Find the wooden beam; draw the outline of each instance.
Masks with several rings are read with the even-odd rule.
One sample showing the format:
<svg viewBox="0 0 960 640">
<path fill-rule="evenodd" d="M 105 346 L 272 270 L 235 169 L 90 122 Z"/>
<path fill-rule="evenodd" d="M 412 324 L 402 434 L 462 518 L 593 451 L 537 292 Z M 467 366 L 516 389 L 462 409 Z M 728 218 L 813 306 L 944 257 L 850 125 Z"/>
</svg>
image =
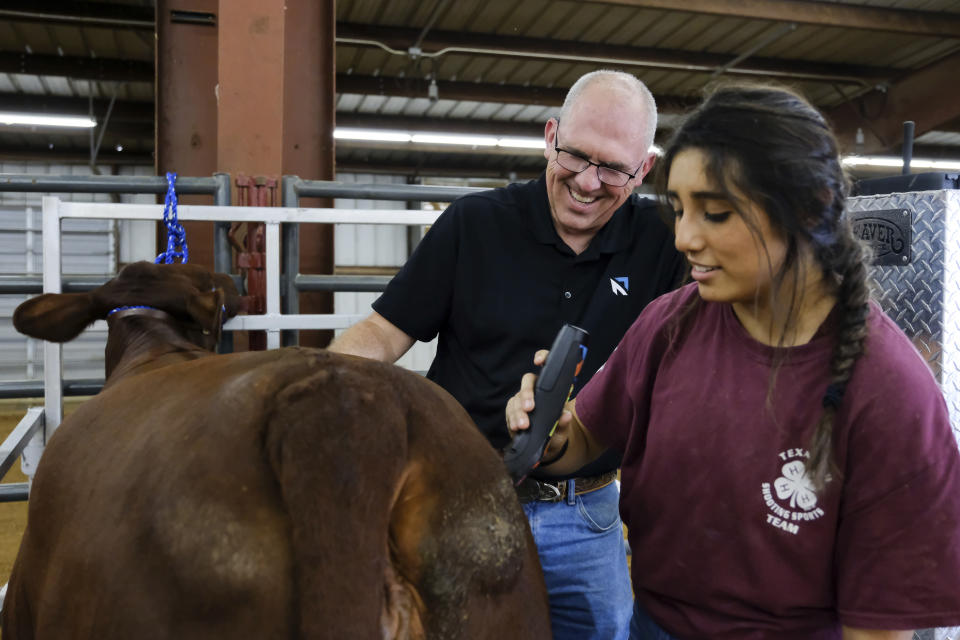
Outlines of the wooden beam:
<svg viewBox="0 0 960 640">
<path fill-rule="evenodd" d="M 872 30 L 933 37 L 960 38 L 960 14 L 953 12 L 907 10 L 807 0 L 685 0 L 681 3 L 671 0 L 583 0 L 586 2 L 627 6 L 642 9 L 653 9 L 688 12 L 735 18 L 756 19 L 852 29 Z"/>
<path fill-rule="evenodd" d="M 960 117 L 940 124 L 937 128 L 938 130 L 943 131 L 956 133 L 960 133 Z"/>
<path fill-rule="evenodd" d="M 826 114 L 832 123 L 843 148 L 848 152 L 856 149 L 856 131 L 861 128 L 864 136 L 863 153 L 889 152 L 902 144 L 902 129 L 904 120 L 915 121 L 915 137 L 960 118 L 960 85 L 957 81 L 957 70 L 960 66 L 960 53 L 956 53 L 898 80 L 884 90 L 876 89 L 856 99 L 833 108 Z"/>
<path fill-rule="evenodd" d="M 435 54 L 446 51 L 448 55 L 490 56 L 547 60 L 555 63 L 582 62 L 621 66 L 708 72 L 727 67 L 738 56 L 646 47 L 637 47 L 596 43 L 463 32 L 430 31 L 421 43 L 422 53 Z M 882 67 L 751 57 L 725 69 L 726 74 L 815 80 L 858 84 L 875 83 L 897 75 L 898 70 Z M 350 23 L 338 23 L 337 44 L 382 48 L 380 44 L 408 56 L 407 48 L 420 37 L 417 29 Z"/>
<path fill-rule="evenodd" d="M 912 154 L 914 158 L 921 158 L 939 160 L 951 160 L 956 161 L 960 160 L 960 145 L 955 146 L 926 144 L 924 145 L 914 145 Z"/>
</svg>

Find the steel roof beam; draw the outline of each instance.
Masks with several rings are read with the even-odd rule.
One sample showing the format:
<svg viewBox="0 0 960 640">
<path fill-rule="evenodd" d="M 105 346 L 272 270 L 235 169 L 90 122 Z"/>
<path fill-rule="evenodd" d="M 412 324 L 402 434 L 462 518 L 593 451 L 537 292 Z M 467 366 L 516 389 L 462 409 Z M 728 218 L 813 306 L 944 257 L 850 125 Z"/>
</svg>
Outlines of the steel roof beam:
<svg viewBox="0 0 960 640">
<path fill-rule="evenodd" d="M 80 26 L 133 29 L 154 31 L 155 19 L 153 7 L 124 4 L 115 4 L 106 2 L 64 1 L 5 0 L 0 11 L 0 18 L 7 21 L 66 24 Z"/>
<path fill-rule="evenodd" d="M 542 59 L 552 61 L 593 61 L 598 63 L 705 72 L 713 72 L 722 67 L 729 74 L 791 78 L 860 84 L 876 83 L 896 76 L 899 70 L 882 67 L 808 62 L 756 57 L 740 60 L 735 56 L 683 51 L 507 36 L 448 32 L 434 32 L 423 41 L 423 56 L 437 55 L 443 51 L 468 55 Z M 0 52 L 0 72 L 55 76 L 106 81 L 154 82 L 154 64 L 150 61 L 135 61 L 118 59 L 44 55 L 13 51 Z M 338 27 L 338 40 L 341 44 L 370 47 L 385 46 L 405 55 L 408 46 L 418 35 L 415 29 L 342 23 Z"/>
<path fill-rule="evenodd" d="M 566 94 L 567 88 L 551 88 L 528 86 L 446 81 L 440 80 L 438 84 L 440 98 L 446 100 L 462 100 L 511 104 L 560 106 Z M 340 94 L 352 94 L 426 98 L 428 82 L 423 79 L 350 75 L 341 73 L 336 75 L 336 91 Z M 86 115 L 88 111 L 87 97 L 44 96 L 31 94 L 0 93 L 0 111 L 13 111 L 37 113 L 53 113 L 65 115 Z M 154 101 L 127 101 L 118 99 L 115 103 L 110 121 L 154 121 Z M 658 111 L 662 114 L 678 113 L 696 104 L 696 99 L 665 96 L 657 96 Z M 104 99 L 94 99 L 94 115 L 105 114 L 108 102 Z"/>
<path fill-rule="evenodd" d="M 685 0 L 681 9 L 675 0 L 584 0 L 589 2 L 633 7 L 643 9 L 655 9 L 731 17 L 872 30 L 939 37 L 960 38 L 960 15 L 946 12 L 910 10 L 805 0 Z M 0 16 L 8 20 L 36 22 L 53 22 L 94 26 L 102 26 L 154 30 L 154 10 L 148 7 L 102 2 L 38 2 L 26 0 L 7 0 L 0 12 Z M 416 37 L 406 42 L 414 43 Z"/>
<path fill-rule="evenodd" d="M 456 118 L 397 116 L 369 113 L 336 113 L 336 126 L 370 129 L 385 129 L 405 131 L 446 132 L 508 136 L 542 137 L 544 133 L 544 122 L 523 122 L 500 120 L 475 120 Z"/>
<path fill-rule="evenodd" d="M 0 158 L 5 162 L 39 162 L 90 165 L 90 154 L 88 150 L 64 149 L 56 147 L 49 149 L 46 144 L 41 146 L 35 145 L 0 145 Z M 152 154 L 148 153 L 125 152 L 116 152 L 112 150 L 102 150 L 97 157 L 96 164 L 100 166 L 117 165 L 146 165 L 153 166 L 154 162 Z"/>
<path fill-rule="evenodd" d="M 470 161 L 468 157 L 459 162 L 450 162 L 434 163 L 426 162 L 418 164 L 412 164 L 408 162 L 387 162 L 374 160 L 369 163 L 355 160 L 337 161 L 337 173 L 377 173 L 397 175 L 426 176 L 443 176 L 477 178 L 491 178 L 508 179 L 512 177 L 521 180 L 535 178 L 543 171 L 542 167 L 534 169 L 526 168 L 520 168 L 513 171 L 502 166 L 493 167 Z"/>
<path fill-rule="evenodd" d="M 152 83 L 154 78 L 154 66 L 152 62 L 120 59 L 31 54 L 24 52 L 0 51 L 0 72 L 44 76 L 61 76 L 76 79 L 84 79 L 101 81 L 140 82 Z"/>
<path fill-rule="evenodd" d="M 88 97 L 74 97 L 28 94 L 0 93 L 0 111 L 7 111 L 31 113 L 66 115 L 89 115 Z M 119 99 L 115 102 L 110 118 L 110 123 L 123 122 L 154 122 L 154 101 L 128 101 Z M 110 100 L 95 98 L 93 102 L 95 117 L 105 115 Z"/>
<path fill-rule="evenodd" d="M 552 61 L 588 62 L 711 73 L 737 60 L 737 56 L 645 47 L 638 47 L 560 40 L 463 32 L 433 31 L 422 43 L 420 57 L 454 54 L 530 58 Z M 861 84 L 878 82 L 896 75 L 899 70 L 883 67 L 788 60 L 776 58 L 752 57 L 726 70 L 729 74 L 792 78 Z M 397 54 L 410 55 L 407 50 L 418 34 L 415 29 L 348 23 L 337 23 L 337 43 L 359 46 L 386 48 Z"/>
<path fill-rule="evenodd" d="M 643 9 L 654 9 L 685 12 L 737 18 L 768 20 L 778 22 L 791 22 L 821 26 L 881 31 L 913 35 L 953 38 L 960 38 L 960 14 L 939 11 L 920 11 L 805 0 L 685 0 L 682 4 L 672 0 L 584 0 L 593 3 L 626 6 Z"/>
<path fill-rule="evenodd" d="M 444 100 L 471 101 L 548 106 L 561 106 L 568 88 L 550 88 L 527 85 L 504 85 L 500 84 L 437 80 L 439 99 Z M 371 76 L 359 76 L 350 74 L 338 73 L 336 77 L 336 93 L 424 98 L 428 96 L 428 82 L 423 78 Z M 657 104 L 659 113 L 675 113 L 695 105 L 698 99 L 657 95 Z"/>
</svg>

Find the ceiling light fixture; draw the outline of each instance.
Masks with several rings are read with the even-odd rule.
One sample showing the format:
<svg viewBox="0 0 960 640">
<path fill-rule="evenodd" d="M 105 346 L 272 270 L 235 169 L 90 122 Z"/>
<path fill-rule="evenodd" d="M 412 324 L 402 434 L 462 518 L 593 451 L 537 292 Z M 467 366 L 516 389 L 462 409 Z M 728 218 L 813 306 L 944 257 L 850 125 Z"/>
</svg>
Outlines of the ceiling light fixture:
<svg viewBox="0 0 960 640">
<path fill-rule="evenodd" d="M 90 128 L 96 126 L 96 121 L 86 116 L 63 116 L 19 113 L 0 112 L 0 124 L 5 125 L 36 126 L 68 127 L 79 128 Z"/>
<path fill-rule="evenodd" d="M 492 147 L 526 149 L 544 149 L 544 138 L 519 136 L 481 136 L 457 133 L 407 132 L 392 130 L 363 129 L 344 127 L 337 127 L 334 132 L 335 139 L 381 142 L 425 144 L 459 145 L 473 147 Z M 842 161 L 845 165 L 853 167 L 875 167 L 898 168 L 903 164 L 902 158 L 891 156 L 864 156 L 852 154 L 844 157 Z M 960 160 L 940 160 L 913 158 L 911 162 L 911 169 L 920 169 L 950 171 L 960 171 Z M 652 145 L 648 151 L 662 156 L 663 151 L 658 145 Z"/>
<path fill-rule="evenodd" d="M 518 148 L 541 149 L 545 148 L 545 142 L 543 138 L 529 137 L 502 137 L 498 139 L 498 146 L 509 148 Z"/>
<path fill-rule="evenodd" d="M 903 158 L 891 156 L 868 156 L 850 155 L 842 159 L 843 164 L 854 167 L 876 167 L 899 168 L 903 166 Z M 960 171 L 960 160 L 940 160 L 916 158 L 912 158 L 910 162 L 910 170 L 925 169 L 951 171 Z"/>
<path fill-rule="evenodd" d="M 388 142 L 410 142 L 411 138 L 410 134 L 397 131 L 358 129 L 337 127 L 334 131 L 334 139 Z"/>
<path fill-rule="evenodd" d="M 481 136 L 458 134 L 422 133 L 414 133 L 411 137 L 411 141 L 415 143 L 426 144 L 443 144 L 473 146 L 497 146 L 497 138 L 490 136 Z"/>
<path fill-rule="evenodd" d="M 503 148 L 534 149 L 542 149 L 546 146 L 543 138 L 530 136 L 480 136 L 457 133 L 448 133 L 407 132 L 368 129 L 360 129 L 345 127 L 336 127 L 333 134 L 336 139 L 382 142 L 391 142 L 429 144 L 445 144 L 471 146 L 495 146 Z M 649 151 L 658 155 L 662 154 L 662 149 L 656 145 L 652 145 Z"/>
</svg>

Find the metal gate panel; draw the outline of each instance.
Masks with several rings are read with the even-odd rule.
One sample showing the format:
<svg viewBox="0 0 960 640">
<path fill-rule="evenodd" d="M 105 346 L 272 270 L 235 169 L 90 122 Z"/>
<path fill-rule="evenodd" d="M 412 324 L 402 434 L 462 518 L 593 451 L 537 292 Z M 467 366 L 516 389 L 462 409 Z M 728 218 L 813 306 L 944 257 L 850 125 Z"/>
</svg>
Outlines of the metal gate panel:
<svg viewBox="0 0 960 640">
<path fill-rule="evenodd" d="M 408 227 L 386 225 L 338 224 L 335 229 L 334 252 L 337 267 L 370 266 L 401 267 L 409 256 L 408 239 Z M 334 311 L 338 314 L 357 314 L 367 316 L 372 310 L 372 304 L 381 293 L 359 292 L 334 292 Z M 417 371 L 427 371 L 436 353 L 436 339 L 428 343 L 416 342 L 407 353 L 395 363 L 400 366 Z M 408 203 L 400 201 L 369 200 L 338 198 L 334 202 L 334 207 L 347 209 L 362 208 L 393 210 L 405 210 Z M 347 184 L 406 184 L 406 178 L 399 176 L 364 174 L 337 174 L 337 181 Z"/>
<path fill-rule="evenodd" d="M 115 273 L 120 264 L 142 259 L 153 259 L 156 254 L 156 223 L 151 221 L 65 220 L 61 231 L 64 274 L 101 275 Z M 41 192 L 0 191 L 0 275 L 37 275 L 42 273 Z M 28 295 L 0 294 L 0 380 L 41 379 L 43 367 L 41 342 L 16 333 L 12 325 L 12 312 Z M 106 335 L 104 331 L 89 331 L 64 346 L 64 368 L 67 379 L 103 377 L 103 357 Z M 24 163 L 0 162 L 0 174 L 17 174 L 63 176 L 89 176 L 92 172 L 88 166 L 47 164 L 34 162 Z M 63 200 L 109 202 L 115 197 L 124 202 L 150 204 L 157 202 L 154 194 L 140 194 L 72 193 L 61 195 Z M 154 174 L 151 167 L 121 166 L 118 174 L 126 176 L 146 176 Z"/>
</svg>

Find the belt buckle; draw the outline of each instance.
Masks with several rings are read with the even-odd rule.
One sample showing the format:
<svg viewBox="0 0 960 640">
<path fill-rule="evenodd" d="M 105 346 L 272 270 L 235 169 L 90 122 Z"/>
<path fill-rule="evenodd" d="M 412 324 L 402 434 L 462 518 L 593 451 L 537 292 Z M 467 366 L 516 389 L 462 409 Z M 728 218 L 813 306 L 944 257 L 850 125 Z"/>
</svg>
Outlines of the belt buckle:
<svg viewBox="0 0 960 640">
<path fill-rule="evenodd" d="M 558 482 L 556 486 L 546 482 L 536 481 L 538 488 L 538 495 L 536 499 L 539 501 L 552 502 L 562 501 L 564 497 L 566 482 L 562 481 Z"/>
</svg>

